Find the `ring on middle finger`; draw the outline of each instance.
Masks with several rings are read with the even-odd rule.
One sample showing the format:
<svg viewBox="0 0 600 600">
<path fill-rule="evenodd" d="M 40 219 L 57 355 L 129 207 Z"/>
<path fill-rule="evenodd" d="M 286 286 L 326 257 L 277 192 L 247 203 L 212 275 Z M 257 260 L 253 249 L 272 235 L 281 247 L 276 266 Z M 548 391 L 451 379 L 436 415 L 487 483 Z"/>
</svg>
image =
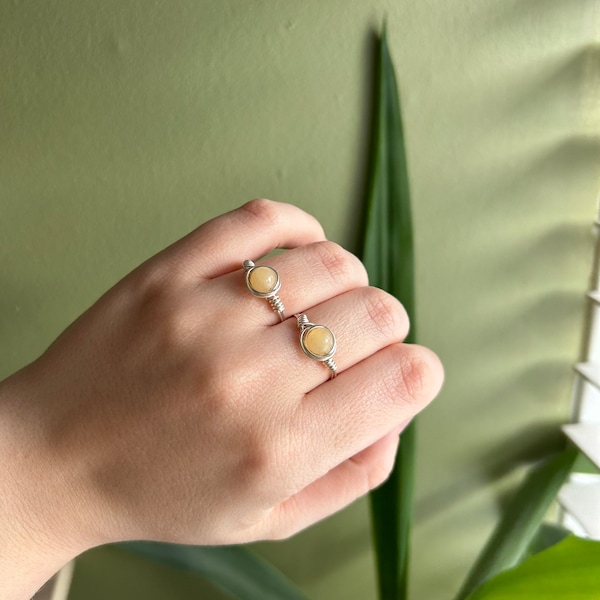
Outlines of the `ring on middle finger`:
<svg viewBox="0 0 600 600">
<path fill-rule="evenodd" d="M 311 323 L 306 314 L 296 314 L 297 322 L 300 332 L 300 345 L 302 350 L 307 356 L 323 363 L 330 371 L 330 376 L 333 380 L 337 373 L 337 366 L 333 358 L 337 348 L 337 344 L 335 336 L 328 327 Z"/>
</svg>

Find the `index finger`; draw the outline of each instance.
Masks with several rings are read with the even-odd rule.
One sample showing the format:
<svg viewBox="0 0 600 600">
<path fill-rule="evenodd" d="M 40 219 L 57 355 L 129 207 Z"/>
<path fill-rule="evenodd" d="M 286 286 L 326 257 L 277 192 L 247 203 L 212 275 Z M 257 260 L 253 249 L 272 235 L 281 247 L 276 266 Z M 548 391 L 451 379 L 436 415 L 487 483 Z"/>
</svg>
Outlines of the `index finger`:
<svg viewBox="0 0 600 600">
<path fill-rule="evenodd" d="M 205 223 L 165 250 L 185 271 L 193 276 L 209 279 L 240 269 L 244 260 L 255 260 L 278 248 L 290 249 L 326 239 L 322 226 L 314 217 L 295 206 L 264 199 L 255 199 L 232 211 L 217 217 Z"/>
</svg>

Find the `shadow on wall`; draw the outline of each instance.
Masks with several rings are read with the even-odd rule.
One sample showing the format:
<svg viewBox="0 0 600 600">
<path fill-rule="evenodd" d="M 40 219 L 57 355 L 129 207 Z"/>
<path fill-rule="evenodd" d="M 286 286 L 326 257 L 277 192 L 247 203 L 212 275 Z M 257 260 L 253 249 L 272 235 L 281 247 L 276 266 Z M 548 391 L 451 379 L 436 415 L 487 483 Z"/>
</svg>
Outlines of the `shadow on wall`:
<svg viewBox="0 0 600 600">
<path fill-rule="evenodd" d="M 433 517 L 450 506 L 464 503 L 466 498 L 481 489 L 481 480 L 496 481 L 514 472 L 516 468 L 526 466 L 561 448 L 564 440 L 558 429 L 559 420 L 554 423 L 545 423 L 527 426 L 515 431 L 510 439 L 504 439 L 501 443 L 489 448 L 487 452 L 480 457 L 481 469 L 481 479 L 474 479 L 472 475 L 453 481 L 452 484 L 433 494 L 420 498 L 416 512 L 417 518 L 422 521 Z M 502 509 L 510 499 L 501 495 L 498 499 L 498 504 Z"/>
</svg>

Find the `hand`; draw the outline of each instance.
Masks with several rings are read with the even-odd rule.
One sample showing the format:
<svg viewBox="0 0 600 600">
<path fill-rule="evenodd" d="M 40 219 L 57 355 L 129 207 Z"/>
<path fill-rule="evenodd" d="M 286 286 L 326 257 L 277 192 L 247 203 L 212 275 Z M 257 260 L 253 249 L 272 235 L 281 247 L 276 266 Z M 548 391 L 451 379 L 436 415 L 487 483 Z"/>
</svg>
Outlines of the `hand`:
<svg viewBox="0 0 600 600">
<path fill-rule="evenodd" d="M 38 539 L 33 545 L 52 549 L 53 569 L 91 546 L 128 539 L 146 539 L 195 544 L 227 544 L 287 537 L 341 508 L 383 482 L 392 468 L 401 428 L 437 394 L 442 382 L 442 367 L 433 353 L 423 347 L 401 344 L 410 326 L 402 306 L 391 296 L 367 285 L 367 274 L 358 259 L 324 237 L 321 227 L 312 217 L 292 206 L 259 199 L 209 222 L 140 266 L 102 297 L 55 341 L 42 357 L 0 385 L 1 457 L 10 464 L 4 485 L 11 491 L 3 509 L 16 514 L 20 540 Z M 278 270 L 283 284 L 279 293 L 288 315 L 304 311 L 313 323 L 328 325 L 336 335 L 338 376 L 329 381 L 327 368 L 301 353 L 296 318 L 281 323 L 266 301 L 253 297 L 245 287 L 242 260 L 262 257 L 274 248 L 292 248 L 265 262 Z"/>
</svg>

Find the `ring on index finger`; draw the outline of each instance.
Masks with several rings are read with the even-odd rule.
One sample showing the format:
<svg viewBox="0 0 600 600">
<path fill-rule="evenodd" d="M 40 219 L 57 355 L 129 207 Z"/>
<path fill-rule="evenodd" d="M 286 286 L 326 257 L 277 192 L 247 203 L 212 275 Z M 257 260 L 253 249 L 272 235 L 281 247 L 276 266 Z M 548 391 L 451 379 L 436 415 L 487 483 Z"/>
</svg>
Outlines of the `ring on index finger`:
<svg viewBox="0 0 600 600">
<path fill-rule="evenodd" d="M 257 266 L 252 260 L 244 260 L 243 265 L 246 275 L 246 285 L 249 291 L 254 295 L 268 300 L 272 308 L 279 316 L 282 323 L 285 319 L 284 314 L 285 306 L 277 294 L 281 286 L 281 282 L 278 273 L 274 268 L 266 266 Z"/>
</svg>

